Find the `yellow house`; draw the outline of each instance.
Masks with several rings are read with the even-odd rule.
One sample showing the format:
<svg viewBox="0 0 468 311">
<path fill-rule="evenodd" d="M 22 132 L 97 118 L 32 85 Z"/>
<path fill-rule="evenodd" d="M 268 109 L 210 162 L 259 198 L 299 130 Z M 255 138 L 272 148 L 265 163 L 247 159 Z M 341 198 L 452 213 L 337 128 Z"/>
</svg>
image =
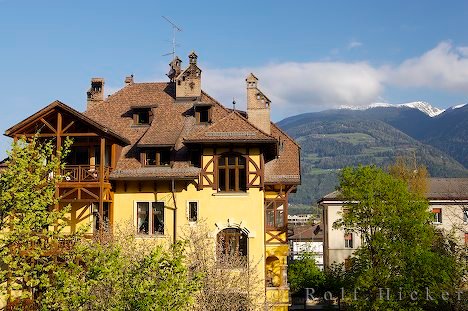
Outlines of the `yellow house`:
<svg viewBox="0 0 468 311">
<path fill-rule="evenodd" d="M 247 112 L 226 108 L 201 89 L 202 70 L 197 66 L 197 56 L 193 51 L 189 56 L 189 66 L 182 70 L 180 58 L 176 58 L 170 63 L 169 82 L 135 83 L 132 76 L 125 78 L 125 87 L 104 99 L 104 79 L 93 78 L 87 96 L 87 109 L 83 114 L 57 100 L 38 112 L 7 130 L 5 134 L 13 138 L 34 135 L 39 129 L 41 137 L 54 138 L 60 147 L 66 136 L 74 139 L 64 172 L 68 176 L 58 187 L 62 205 L 71 204 L 70 231 L 91 221 L 94 232 L 126 222 L 132 222 L 140 237 L 174 241 L 181 237 L 183 227 L 203 220 L 208 225 L 211 235 L 223 252 L 243 256 L 250 261 L 260 262 L 261 287 L 268 302 L 274 305 L 276 310 L 287 310 L 289 303 L 287 279 L 287 215 L 289 194 L 295 190 L 300 181 L 299 145 L 270 121 L 270 101 L 257 87 L 258 80 L 252 73 L 246 78 Z"/>
</svg>

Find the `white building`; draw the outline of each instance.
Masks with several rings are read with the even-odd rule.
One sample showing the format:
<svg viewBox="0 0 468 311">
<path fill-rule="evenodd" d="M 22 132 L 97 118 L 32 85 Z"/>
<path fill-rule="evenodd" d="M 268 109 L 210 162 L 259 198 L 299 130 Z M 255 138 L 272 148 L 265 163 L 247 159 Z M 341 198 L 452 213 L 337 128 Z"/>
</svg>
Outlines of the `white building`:
<svg viewBox="0 0 468 311">
<path fill-rule="evenodd" d="M 429 201 L 429 207 L 434 214 L 434 225 L 445 231 L 449 231 L 453 229 L 458 236 L 461 243 L 468 244 L 468 178 L 429 178 L 427 198 Z M 361 239 L 356 233 L 346 234 L 343 229 L 333 229 L 333 223 L 341 218 L 344 202 L 339 191 L 334 191 L 320 199 L 319 204 L 322 208 L 322 220 L 324 232 L 324 263 L 326 267 L 334 262 L 346 264 L 346 260 L 352 255 L 355 250 L 361 246 Z"/>
<path fill-rule="evenodd" d="M 295 260 L 299 259 L 304 253 L 312 253 L 318 267 L 322 270 L 324 265 L 323 256 L 323 229 L 320 223 L 316 225 L 296 226 L 288 226 L 291 234 L 288 239 L 290 246 L 290 259 Z"/>
</svg>

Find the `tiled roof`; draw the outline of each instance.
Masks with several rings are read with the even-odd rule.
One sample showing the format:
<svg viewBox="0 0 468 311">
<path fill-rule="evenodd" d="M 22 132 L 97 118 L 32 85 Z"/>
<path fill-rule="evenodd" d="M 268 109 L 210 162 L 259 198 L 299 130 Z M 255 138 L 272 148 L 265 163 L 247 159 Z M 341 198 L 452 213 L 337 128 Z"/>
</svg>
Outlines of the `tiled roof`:
<svg viewBox="0 0 468 311">
<path fill-rule="evenodd" d="M 468 200 L 468 178 L 429 178 L 428 189 L 427 188 L 426 198 L 430 200 Z M 319 202 L 324 201 L 339 201 L 343 200 L 341 192 L 337 190 L 324 196 Z"/>
<path fill-rule="evenodd" d="M 290 225 L 287 227 L 291 230 L 292 235 L 288 237 L 288 240 L 303 241 L 323 241 L 324 233 L 323 234 L 323 229 L 320 224 L 316 224 L 314 225 L 298 225 L 294 226 Z"/>
<path fill-rule="evenodd" d="M 184 142 L 190 143 L 197 142 L 226 142 L 255 143 L 271 143 L 276 144 L 277 140 L 272 136 L 265 133 L 253 125 L 236 111 L 231 111 L 224 117 L 214 122 L 208 126 L 203 126 L 193 131 L 184 138 Z"/>
<path fill-rule="evenodd" d="M 267 162 L 266 166 L 265 183 L 272 183 L 279 182 L 300 184 L 299 147 L 293 140 L 272 123 L 270 135 L 259 130 L 255 125 L 251 124 L 241 112 L 229 110 L 203 91 L 201 97 L 195 100 L 180 100 L 175 98 L 175 86 L 173 82 L 163 83 L 137 83 L 129 84 L 107 98 L 102 103 L 96 104 L 84 113 L 88 117 L 117 133 L 130 141 L 130 145 L 123 148 L 122 154 L 113 173 L 112 178 L 122 178 L 168 176 L 193 176 L 198 169 L 191 167 L 186 144 L 192 143 L 211 142 L 268 143 L 271 149 L 276 150 L 280 138 L 284 145 L 279 152 L 279 157 Z M 148 168 L 142 166 L 139 160 L 138 147 L 142 146 L 172 146 L 175 151 L 175 160 L 172 169 L 161 167 Z M 150 125 L 142 126 L 133 126 L 133 110 L 138 107 L 151 107 L 154 118 Z M 211 106 L 212 111 L 211 115 L 212 123 L 208 125 L 196 124 L 193 105 L 206 104 Z"/>
</svg>

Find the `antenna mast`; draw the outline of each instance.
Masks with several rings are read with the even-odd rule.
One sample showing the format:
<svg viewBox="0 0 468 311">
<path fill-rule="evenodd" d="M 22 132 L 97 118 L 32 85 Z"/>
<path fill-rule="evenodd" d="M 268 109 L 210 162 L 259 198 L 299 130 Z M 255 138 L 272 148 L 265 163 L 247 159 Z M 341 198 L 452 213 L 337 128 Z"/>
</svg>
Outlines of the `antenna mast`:
<svg viewBox="0 0 468 311">
<path fill-rule="evenodd" d="M 181 31 L 183 30 L 165 16 L 162 16 L 167 22 L 171 24 L 173 30 L 172 47 L 172 52 L 170 53 L 165 54 L 162 56 L 172 55 L 172 60 L 174 60 L 176 56 L 176 45 L 177 47 L 176 40 L 176 33 Z"/>
</svg>

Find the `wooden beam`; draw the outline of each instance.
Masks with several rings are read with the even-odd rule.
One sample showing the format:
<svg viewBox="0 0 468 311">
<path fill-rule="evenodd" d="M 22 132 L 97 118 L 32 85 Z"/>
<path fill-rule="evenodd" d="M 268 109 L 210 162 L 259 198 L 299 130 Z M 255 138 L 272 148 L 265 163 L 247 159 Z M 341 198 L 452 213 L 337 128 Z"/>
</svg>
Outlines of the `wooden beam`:
<svg viewBox="0 0 468 311">
<path fill-rule="evenodd" d="M 64 133 L 76 122 L 72 120 L 63 130 L 62 132 Z"/>
<path fill-rule="evenodd" d="M 100 141 L 100 156 L 99 177 L 100 190 L 99 193 L 99 234 L 100 238 L 102 238 L 103 230 L 103 217 L 104 195 L 104 177 L 105 155 L 105 148 L 106 140 L 103 136 Z"/>
<path fill-rule="evenodd" d="M 50 129 L 51 129 L 53 133 L 56 133 L 57 132 L 55 128 L 43 118 L 39 119 Z"/>
</svg>

